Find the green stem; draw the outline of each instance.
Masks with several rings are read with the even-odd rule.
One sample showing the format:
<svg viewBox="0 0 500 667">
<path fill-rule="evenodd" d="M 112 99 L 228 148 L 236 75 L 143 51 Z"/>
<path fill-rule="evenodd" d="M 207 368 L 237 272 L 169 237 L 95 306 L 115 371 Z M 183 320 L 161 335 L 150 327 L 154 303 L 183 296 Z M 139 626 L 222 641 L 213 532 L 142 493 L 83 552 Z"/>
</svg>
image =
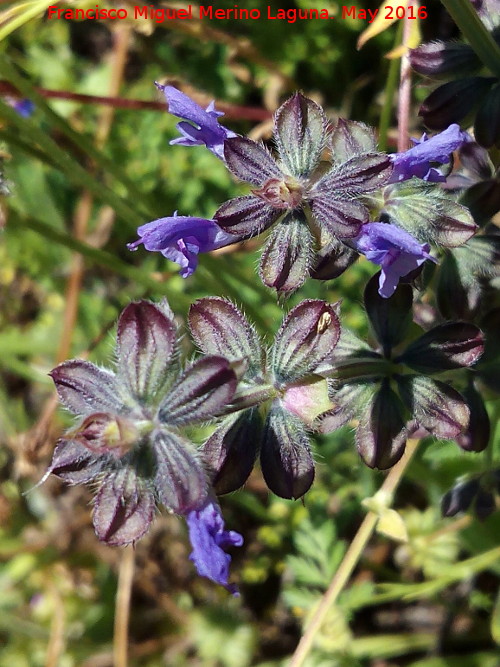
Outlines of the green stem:
<svg viewBox="0 0 500 667">
<path fill-rule="evenodd" d="M 379 131 L 379 141 L 378 139 L 379 150 L 383 151 L 387 151 L 387 135 L 391 120 L 394 96 L 398 85 L 399 73 L 399 58 L 394 58 L 390 60 L 386 83 L 384 91 L 384 103 L 380 114 Z M 394 48 L 400 45 L 402 37 L 403 22 L 399 21 L 395 40 L 394 44 Z"/>
<path fill-rule="evenodd" d="M 351 575 L 358 563 L 372 535 L 378 520 L 378 515 L 373 512 L 369 512 L 361 524 L 327 590 L 315 612 L 306 630 L 299 643 L 290 663 L 289 667 L 301 667 L 311 650 L 314 640 L 324 621 L 330 609 L 348 582 Z M 379 491 L 391 497 L 402 478 L 415 451 L 418 444 L 418 440 L 408 440 L 404 457 L 391 470 Z"/>
<path fill-rule="evenodd" d="M 500 47 L 493 38 L 492 34 L 489 32 L 481 21 L 470 0 L 440 0 L 454 21 L 477 55 L 488 69 L 496 76 L 500 77 Z"/>
</svg>

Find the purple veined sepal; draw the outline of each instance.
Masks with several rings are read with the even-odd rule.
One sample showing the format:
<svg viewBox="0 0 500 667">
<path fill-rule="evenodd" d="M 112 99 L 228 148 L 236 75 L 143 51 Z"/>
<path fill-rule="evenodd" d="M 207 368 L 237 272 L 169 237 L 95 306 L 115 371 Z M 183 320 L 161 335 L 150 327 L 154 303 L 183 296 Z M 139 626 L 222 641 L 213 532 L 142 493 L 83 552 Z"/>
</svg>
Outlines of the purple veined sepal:
<svg viewBox="0 0 500 667">
<path fill-rule="evenodd" d="M 160 305 L 145 301 L 130 303 L 120 315 L 117 331 L 117 386 L 124 385 L 127 393 L 133 396 L 138 402 L 147 404 L 158 403 L 173 382 L 174 375 L 178 370 L 176 355 L 177 343 L 177 327 L 171 312 L 165 312 Z"/>
<path fill-rule="evenodd" d="M 218 119 L 224 113 L 216 110 L 212 101 L 205 110 L 190 98 L 173 86 L 163 85 L 155 82 L 156 87 L 164 94 L 167 104 L 169 113 L 185 120 L 177 124 L 177 128 L 182 136 L 178 138 L 171 140 L 170 144 L 176 144 L 185 146 L 204 145 L 219 159 L 224 159 L 224 143 L 228 138 L 238 136 L 233 132 L 219 123 Z"/>
<path fill-rule="evenodd" d="M 206 499 L 209 485 L 206 468 L 196 447 L 177 431 L 180 426 L 216 418 L 232 400 L 237 384 L 237 377 L 230 362 L 221 356 L 207 356 L 197 360 L 182 372 L 177 353 L 177 332 L 172 311 L 165 300 L 157 304 L 145 301 L 129 304 L 119 318 L 117 336 L 117 372 L 104 370 L 87 361 L 72 360 L 59 365 L 51 374 L 62 402 L 82 420 L 59 441 L 47 474 L 54 473 L 70 484 L 95 482 L 98 487 L 94 513 L 94 524 L 98 538 L 112 545 L 133 543 L 146 532 L 152 520 L 155 504 L 160 502 L 171 511 L 184 515 L 200 507 Z"/>
<path fill-rule="evenodd" d="M 107 460 L 107 456 L 98 456 L 80 443 L 76 441 L 65 438 L 61 438 L 57 443 L 53 454 L 51 463 L 45 475 L 39 483 L 43 483 L 51 473 L 59 477 L 68 484 L 73 485 L 91 482 L 100 476 L 105 468 Z"/>
<path fill-rule="evenodd" d="M 263 423 L 258 408 L 250 408 L 225 418 L 210 437 L 206 440 L 201 449 L 203 460 L 214 490 L 217 494 L 221 495 L 235 491 L 244 485 L 251 473 L 260 448 Z"/>
<path fill-rule="evenodd" d="M 335 307 L 323 301 L 310 299 L 303 301 L 288 313 L 276 335 L 276 339 L 271 351 L 270 364 L 277 381 L 285 383 L 295 382 L 316 372 L 319 366 L 325 362 L 333 353 L 340 336 L 340 323 Z"/>
<path fill-rule="evenodd" d="M 412 320 L 413 289 L 409 284 L 400 283 L 389 298 L 380 293 L 380 282 L 381 274 L 377 272 L 368 282 L 364 291 L 364 306 L 372 327 L 377 339 L 381 345 L 384 356 L 389 357 L 393 348 L 400 344 L 404 339 Z"/>
<path fill-rule="evenodd" d="M 267 485 L 271 491 L 282 498 L 297 499 L 303 496 L 309 489 L 313 482 L 315 474 L 314 465 L 307 431 L 302 421 L 282 407 L 281 402 L 276 400 L 270 408 L 264 428 L 260 460 L 262 472 Z"/>
<path fill-rule="evenodd" d="M 379 189 L 387 183 L 392 172 L 392 165 L 387 155 L 376 153 L 355 155 L 343 163 L 335 166 L 320 179 L 311 189 L 309 196 L 311 210 L 313 215 L 331 238 L 352 238 L 357 236 L 362 225 L 368 222 L 370 215 L 367 207 L 355 198 Z"/>
<path fill-rule="evenodd" d="M 472 511 L 478 519 L 482 521 L 488 518 L 496 509 L 496 505 L 495 496 L 498 495 L 500 488 L 500 475 L 498 470 L 488 471 L 480 475 L 467 480 L 457 480 L 453 487 L 446 492 L 442 499 L 441 506 L 441 512 L 444 517 L 451 517 L 455 516 L 460 512 Z"/>
<path fill-rule="evenodd" d="M 461 77 L 471 74 L 481 68 L 481 62 L 471 47 L 467 44 L 456 41 L 437 41 L 421 44 L 416 48 L 410 49 L 409 60 L 412 68 L 420 74 L 433 78 L 447 80 L 452 74 Z"/>
<path fill-rule="evenodd" d="M 232 557 L 224 550 L 230 547 L 238 547 L 243 545 L 243 538 L 238 532 L 225 530 L 224 522 L 220 508 L 214 496 L 209 494 L 204 502 L 200 507 L 189 512 L 186 516 L 190 539 L 193 549 L 189 558 L 194 564 L 199 575 L 207 578 L 225 587 L 234 597 L 239 595 L 237 587 L 229 582 L 229 567 Z"/>
<path fill-rule="evenodd" d="M 156 497 L 163 506 L 179 515 L 185 515 L 203 503 L 208 491 L 208 480 L 204 464 L 199 452 L 191 442 L 174 431 L 165 428 L 156 430 L 151 437 L 151 445 L 154 458 L 154 466 L 152 474 Z"/>
<path fill-rule="evenodd" d="M 336 239 L 334 239 L 321 248 L 315 255 L 315 262 L 310 271 L 310 277 L 317 280 L 333 280 L 341 275 L 358 259 L 359 254 L 347 245 Z"/>
<path fill-rule="evenodd" d="M 441 381 L 419 375 L 397 376 L 397 383 L 402 400 L 417 423 L 433 435 L 439 438 L 452 439 L 465 432 L 469 425 L 470 411 L 465 399 L 457 390 Z"/>
<path fill-rule="evenodd" d="M 486 449 L 487 446 L 493 446 L 493 443 L 490 444 L 491 431 L 491 425 L 490 420 L 483 397 L 476 387 L 472 373 L 469 373 L 468 383 L 465 389 L 461 392 L 468 406 L 470 413 L 469 425 L 465 431 L 456 437 L 457 444 L 464 450 L 470 452 L 480 452 Z"/>
<path fill-rule="evenodd" d="M 140 238 L 134 242 L 127 244 L 128 249 L 134 251 L 142 243 L 147 251 L 160 252 L 168 259 L 178 264 L 181 268 L 180 275 L 185 278 L 193 274 L 197 267 L 199 253 L 209 252 L 236 243 L 245 237 L 236 233 L 229 233 L 223 230 L 215 220 L 189 216 L 178 216 L 176 211 L 173 216 L 158 219 L 140 226 L 137 231 Z"/>
<path fill-rule="evenodd" d="M 107 474 L 95 498 L 93 516 L 93 522 L 97 537 L 102 541 L 111 546 L 123 546 L 135 542 L 146 534 L 153 520 L 155 508 L 155 498 L 147 480 L 142 478 L 132 466 L 124 466 Z"/>
<path fill-rule="evenodd" d="M 281 180 L 285 178 L 283 173 L 269 151 L 260 144 L 246 137 L 237 136 L 228 140 L 224 147 L 224 155 L 227 168 L 239 179 L 254 186 L 261 186 L 267 181 L 271 179 Z"/>
<path fill-rule="evenodd" d="M 390 386 L 389 380 L 385 378 L 375 392 L 372 398 L 361 411 L 355 437 L 358 452 L 365 463 L 370 467 L 384 470 L 393 466 L 403 455 L 408 435 L 406 412 L 404 405 L 398 396 Z"/>
<path fill-rule="evenodd" d="M 496 77 L 468 76 L 442 84 L 437 88 L 425 99 L 420 108 L 419 113 L 427 127 L 433 130 L 442 130 L 454 123 L 459 123 L 482 104 L 490 91 L 497 81 Z"/>
<path fill-rule="evenodd" d="M 284 217 L 282 223 L 275 226 L 271 232 L 262 251 L 259 269 L 260 276 L 264 284 L 282 294 L 289 295 L 301 287 L 305 281 L 312 265 L 314 254 L 314 239 L 305 221 L 304 212 L 297 210 L 289 213 Z"/>
<path fill-rule="evenodd" d="M 340 165 L 357 156 L 361 156 L 377 152 L 377 144 L 374 129 L 361 122 L 339 118 L 332 132 L 330 140 L 332 155 L 332 161 L 334 165 Z"/>
<path fill-rule="evenodd" d="M 122 406 L 118 397 L 114 373 L 105 369 L 100 368 L 91 362 L 79 359 L 73 359 L 61 363 L 49 373 L 55 385 L 60 400 L 66 408 L 76 415 L 84 416 L 99 412 L 118 412 Z"/>
<path fill-rule="evenodd" d="M 188 367 L 172 386 L 168 395 L 161 404 L 158 415 L 160 421 L 176 426 L 188 423 L 196 423 L 217 416 L 232 399 L 237 386 L 237 377 L 229 361 L 225 358 L 218 356 L 206 356 L 196 361 Z"/>
<path fill-rule="evenodd" d="M 205 297 L 196 301 L 191 307 L 189 313 L 189 324 L 192 335 L 199 348 L 206 354 L 220 355 L 232 363 L 244 358 L 247 364 L 246 377 L 250 378 L 260 374 L 265 361 L 265 354 L 263 345 L 255 328 L 232 302 L 221 297 Z"/>
<path fill-rule="evenodd" d="M 282 162 L 286 170 L 295 177 L 299 178 L 309 175 L 317 166 L 326 143 L 328 122 L 322 108 L 312 100 L 305 97 L 300 93 L 296 93 L 278 109 L 275 115 L 275 139 Z"/>
<path fill-rule="evenodd" d="M 403 363 L 416 371 L 427 375 L 448 370 L 472 366 L 480 359 L 484 348 L 484 336 L 481 330 L 476 325 L 466 322 L 449 322 L 434 327 L 412 342 L 401 355 L 395 359 L 395 363 Z"/>
<path fill-rule="evenodd" d="M 241 406 L 242 411 L 225 417 L 218 427 L 205 443 L 202 449 L 211 480 L 217 493 L 227 493 L 240 487 L 249 476 L 257 453 L 261 450 L 261 466 L 266 481 L 272 491 L 285 497 L 298 497 L 306 492 L 312 482 L 314 470 L 307 428 L 314 427 L 317 416 L 332 407 L 328 394 L 328 382 L 320 375 L 323 365 L 329 365 L 329 358 L 338 340 L 340 327 L 335 307 L 318 300 L 304 301 L 292 310 L 284 320 L 273 345 L 267 354 L 255 331 L 240 311 L 232 304 L 223 299 L 214 297 L 197 301 L 191 309 L 190 322 L 194 337 L 202 349 L 207 352 L 224 354 L 235 363 L 245 357 L 247 365 L 242 380 L 242 390 L 237 392 L 229 409 L 234 410 Z M 259 405 L 268 404 L 271 399 L 272 403 L 263 430 L 259 411 Z"/>
</svg>

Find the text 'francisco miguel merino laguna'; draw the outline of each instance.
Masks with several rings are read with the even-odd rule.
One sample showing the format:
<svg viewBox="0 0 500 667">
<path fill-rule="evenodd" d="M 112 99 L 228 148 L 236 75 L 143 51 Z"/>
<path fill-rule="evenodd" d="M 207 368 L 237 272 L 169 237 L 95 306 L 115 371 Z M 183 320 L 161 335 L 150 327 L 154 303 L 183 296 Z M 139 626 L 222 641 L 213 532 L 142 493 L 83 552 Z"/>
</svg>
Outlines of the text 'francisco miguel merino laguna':
<svg viewBox="0 0 500 667">
<path fill-rule="evenodd" d="M 70 19 L 83 20 L 112 19 L 148 19 L 160 23 L 171 20 L 187 20 L 195 18 L 203 19 L 234 20 L 256 20 L 260 19 L 277 20 L 283 20 L 293 24 L 298 20 L 325 19 L 358 19 L 367 20 L 371 24 L 381 9 L 364 9 L 353 6 L 340 6 L 338 16 L 330 15 L 327 9 L 274 9 L 268 6 L 265 10 L 240 8 L 237 4 L 232 8 L 226 9 L 216 8 L 211 5 L 195 6 L 194 11 L 192 4 L 183 9 L 173 9 L 151 5 L 135 6 L 129 10 L 122 8 L 118 9 L 102 8 L 97 5 L 84 9 L 67 9 L 55 6 L 49 6 L 47 12 L 47 19 Z M 391 5 L 382 9 L 386 19 L 417 18 L 413 5 L 397 7 Z M 418 18 L 427 18 L 421 12 L 426 8 L 420 6 Z"/>
</svg>

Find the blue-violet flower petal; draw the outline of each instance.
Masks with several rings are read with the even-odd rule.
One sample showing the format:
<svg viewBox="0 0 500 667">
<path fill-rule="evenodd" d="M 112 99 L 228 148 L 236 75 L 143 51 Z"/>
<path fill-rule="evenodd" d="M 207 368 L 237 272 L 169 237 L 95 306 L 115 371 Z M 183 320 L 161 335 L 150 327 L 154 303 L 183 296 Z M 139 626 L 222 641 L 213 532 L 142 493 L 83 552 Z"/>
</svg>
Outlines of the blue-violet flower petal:
<svg viewBox="0 0 500 667">
<path fill-rule="evenodd" d="M 16 99 L 9 96 L 3 98 L 5 102 L 15 110 L 20 115 L 24 117 L 29 117 L 34 112 L 35 106 L 31 100 L 27 99 Z"/>
<path fill-rule="evenodd" d="M 393 294 L 400 279 L 418 267 L 427 260 L 438 262 L 429 253 L 430 248 L 429 244 L 421 244 L 410 234 L 397 226 L 384 223 L 375 222 L 363 225 L 360 233 L 354 240 L 357 250 L 365 255 L 368 260 L 381 266 L 381 273 L 379 281 L 379 294 L 386 299 Z"/>
<path fill-rule="evenodd" d="M 407 151 L 393 154 L 389 156 L 393 163 L 394 169 L 390 182 L 399 182 L 414 177 L 430 182 L 443 182 L 447 179 L 441 172 L 430 164 L 433 163 L 446 164 L 450 159 L 450 155 L 459 148 L 473 139 L 467 133 L 461 130 L 459 124 L 452 124 L 447 129 L 431 138 L 424 133 L 421 140 L 413 140 L 415 145 Z"/>
<path fill-rule="evenodd" d="M 134 242 L 126 245 L 131 250 L 136 250 L 141 243 L 147 250 L 160 252 L 168 259 L 179 264 L 181 268 L 180 275 L 185 278 L 194 272 L 198 263 L 198 253 L 211 251 L 231 244 L 241 240 L 238 236 L 223 231 L 214 220 L 187 216 L 177 216 L 173 216 L 159 219 L 140 226 L 137 231 L 140 238 Z"/>
<path fill-rule="evenodd" d="M 156 83 L 157 88 L 164 93 L 168 107 L 169 113 L 184 120 L 177 124 L 177 128 L 182 136 L 171 141 L 170 144 L 177 144 L 187 146 L 204 145 L 220 159 L 224 159 L 224 141 L 228 138 L 237 136 L 234 132 L 219 124 L 218 117 L 225 114 L 216 110 L 212 101 L 205 110 L 182 92 L 171 86 L 166 86 Z"/>
<path fill-rule="evenodd" d="M 223 550 L 231 546 L 240 546 L 244 543 L 242 537 L 237 531 L 224 531 L 224 521 L 218 504 L 213 499 L 208 499 L 204 506 L 198 510 L 191 511 L 186 518 L 188 526 L 190 539 L 193 549 L 190 558 L 195 565 L 199 575 L 206 577 L 223 586 L 234 595 L 238 595 L 236 587 L 228 583 L 229 571 L 231 556 Z"/>
</svg>

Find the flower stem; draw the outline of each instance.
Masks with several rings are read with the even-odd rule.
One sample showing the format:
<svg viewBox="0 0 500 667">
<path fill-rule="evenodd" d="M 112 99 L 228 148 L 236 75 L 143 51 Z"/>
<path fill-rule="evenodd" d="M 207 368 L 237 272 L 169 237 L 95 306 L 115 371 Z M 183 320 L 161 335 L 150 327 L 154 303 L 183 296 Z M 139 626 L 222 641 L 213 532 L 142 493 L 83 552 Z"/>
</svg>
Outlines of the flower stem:
<svg viewBox="0 0 500 667">
<path fill-rule="evenodd" d="M 500 77 L 500 47 L 481 21 L 470 0 L 440 0 L 454 21 L 477 55 L 488 69 L 495 75 Z"/>
<path fill-rule="evenodd" d="M 130 545 L 122 550 L 119 570 L 118 585 L 116 597 L 113 647 L 114 667 L 127 667 L 128 663 L 128 631 L 130 612 L 130 603 L 133 579 L 134 575 L 135 558 L 134 547 Z"/>
<path fill-rule="evenodd" d="M 410 18 L 405 18 L 402 30 L 402 45 L 406 48 L 401 58 L 398 103 L 398 131 L 397 148 L 398 152 L 403 152 L 408 148 L 409 138 L 409 119 L 411 100 L 411 70 L 407 48 L 411 33 L 412 24 Z M 414 7 L 412 0 L 408 1 L 408 7 Z"/>
<path fill-rule="evenodd" d="M 396 90 L 398 82 L 398 73 L 399 71 L 397 58 L 392 58 L 389 62 L 389 66 L 386 83 L 384 91 L 384 103 L 380 114 L 378 146 L 380 151 L 386 151 L 388 146 L 387 136 L 392 114 L 394 94 Z M 394 45 L 394 49 L 399 46 L 402 38 L 402 29 L 403 23 L 399 21 Z"/>
<path fill-rule="evenodd" d="M 351 575 L 358 563 L 378 521 L 378 516 L 373 512 L 369 512 L 361 524 L 330 584 L 299 643 L 290 663 L 289 667 L 301 667 L 312 648 L 315 637 L 322 625 L 328 612 L 348 582 Z M 380 492 L 391 496 L 399 484 L 418 445 L 418 440 L 408 440 L 405 453 L 401 460 L 390 471 L 381 487 Z"/>
</svg>

